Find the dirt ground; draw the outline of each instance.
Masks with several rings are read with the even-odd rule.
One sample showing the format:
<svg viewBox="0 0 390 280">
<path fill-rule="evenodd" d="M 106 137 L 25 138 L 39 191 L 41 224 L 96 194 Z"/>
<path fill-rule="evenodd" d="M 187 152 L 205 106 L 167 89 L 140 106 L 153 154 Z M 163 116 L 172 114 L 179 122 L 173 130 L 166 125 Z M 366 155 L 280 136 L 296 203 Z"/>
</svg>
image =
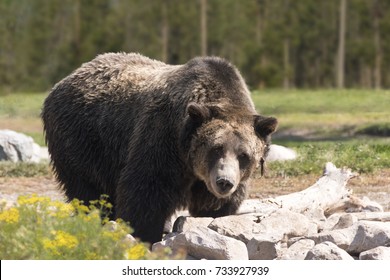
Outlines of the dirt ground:
<svg viewBox="0 0 390 280">
<path fill-rule="evenodd" d="M 58 185 L 52 177 L 36 177 L 30 178 L 20 177 L 18 178 L 0 178 L 0 201 L 4 199 L 9 206 L 15 201 L 19 195 L 36 193 L 35 194 L 47 196 L 57 200 L 65 200 L 63 193 L 58 189 Z M 252 198 L 267 198 L 299 191 L 309 187 L 313 184 L 320 178 L 321 174 L 317 175 L 307 175 L 295 177 L 257 178 L 253 180 L 250 196 Z M 385 211 L 390 211 L 390 169 L 385 169 L 376 173 L 370 174 L 364 174 L 350 180 L 347 185 L 348 188 L 352 189 L 353 193 L 359 197 L 367 196 L 370 199 L 379 203 L 384 207 Z"/>
</svg>

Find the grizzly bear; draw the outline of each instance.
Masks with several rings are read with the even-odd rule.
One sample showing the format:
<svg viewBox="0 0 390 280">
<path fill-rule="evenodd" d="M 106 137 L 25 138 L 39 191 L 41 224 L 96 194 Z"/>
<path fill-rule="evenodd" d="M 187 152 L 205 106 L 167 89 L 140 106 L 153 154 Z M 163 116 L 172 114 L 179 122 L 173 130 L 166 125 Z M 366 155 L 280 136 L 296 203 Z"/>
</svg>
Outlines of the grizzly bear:
<svg viewBox="0 0 390 280">
<path fill-rule="evenodd" d="M 146 242 L 154 243 L 161 240 L 165 221 L 177 208 L 188 208 L 191 215 L 218 217 L 235 213 L 246 196 L 248 183 L 252 173 L 263 162 L 268 149 L 270 137 L 277 125 L 276 118 L 260 116 L 256 111 L 245 82 L 236 68 L 224 59 L 213 57 L 197 57 L 182 65 L 170 65 L 133 53 L 106 53 L 83 65 L 54 86 L 44 103 L 42 116 L 46 138 L 55 174 L 69 200 L 77 198 L 86 202 L 98 199 L 103 194 L 108 195 L 113 205 L 114 217 L 130 222 L 135 236 Z"/>
</svg>

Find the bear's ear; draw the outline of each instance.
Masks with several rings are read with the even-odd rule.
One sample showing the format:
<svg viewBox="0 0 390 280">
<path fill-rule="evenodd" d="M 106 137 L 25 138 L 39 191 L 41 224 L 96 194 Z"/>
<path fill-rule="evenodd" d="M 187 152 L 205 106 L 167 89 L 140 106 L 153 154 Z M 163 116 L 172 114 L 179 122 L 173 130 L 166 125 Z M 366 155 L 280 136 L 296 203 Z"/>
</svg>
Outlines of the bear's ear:
<svg viewBox="0 0 390 280">
<path fill-rule="evenodd" d="M 188 104 L 187 108 L 187 112 L 190 117 L 195 123 L 200 124 L 204 122 L 206 120 L 210 118 L 210 112 L 208 108 L 205 106 L 192 102 Z"/>
<path fill-rule="evenodd" d="M 278 123 L 277 119 L 272 117 L 265 117 L 258 115 L 256 116 L 255 117 L 255 121 L 254 125 L 255 129 L 256 132 L 259 137 L 265 138 L 271 134 L 276 130 Z"/>
</svg>

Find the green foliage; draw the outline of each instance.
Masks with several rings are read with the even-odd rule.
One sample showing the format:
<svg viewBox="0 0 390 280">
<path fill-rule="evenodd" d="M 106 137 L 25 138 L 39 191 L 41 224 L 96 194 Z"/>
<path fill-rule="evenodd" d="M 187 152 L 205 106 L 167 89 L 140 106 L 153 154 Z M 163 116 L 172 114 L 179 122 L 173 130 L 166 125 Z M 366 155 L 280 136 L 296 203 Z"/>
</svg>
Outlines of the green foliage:
<svg viewBox="0 0 390 280">
<path fill-rule="evenodd" d="M 33 177 L 44 176 L 46 177 L 51 175 L 51 169 L 49 166 L 48 162 L 34 163 L 20 162 L 16 162 L 0 161 L 0 177 Z"/>
<path fill-rule="evenodd" d="M 283 144 L 293 148 L 298 154 L 297 160 L 278 162 L 273 162 L 269 163 L 269 169 L 270 175 L 283 175 L 294 176 L 313 173 L 319 174 L 327 162 L 332 162 L 339 167 L 347 166 L 355 171 L 362 173 L 370 173 L 385 168 L 390 168 L 390 151 L 389 147 L 390 143 L 390 139 L 359 139 L 347 141 L 337 142 L 320 141 L 316 142 L 282 142 Z"/>
<path fill-rule="evenodd" d="M 308 113 L 312 114 L 341 113 L 354 113 L 358 114 L 371 113 L 390 113 L 388 108 L 390 103 L 390 90 L 375 90 L 375 91 L 364 89 L 337 90 L 333 89 L 323 90 L 270 90 L 254 91 L 252 97 L 258 110 L 266 114 L 273 114 Z"/>
<path fill-rule="evenodd" d="M 146 245 L 142 243 L 133 242 L 125 238 L 132 231 L 127 224 L 119 220 L 114 223 L 101 218 L 102 213 L 99 209 L 113 207 L 104 200 L 94 201 L 90 207 L 83 205 L 80 201 L 74 200 L 70 203 L 66 203 L 50 200 L 48 197 L 31 196 L 20 196 L 16 206 L 7 209 L 4 204 L 0 206 L 0 259 L 74 259 L 78 260 L 99 259 L 160 259 L 167 258 L 167 252 L 161 252 L 157 254 L 150 253 Z"/>
<path fill-rule="evenodd" d="M 0 94 L 0 117 L 5 118 L 3 117 L 10 118 L 14 117 L 25 118 L 38 118 L 40 115 L 41 109 L 43 105 L 43 102 L 47 94 L 48 93 L 27 93 L 23 92 L 10 94 Z"/>
<path fill-rule="evenodd" d="M 322 137 L 339 137 L 344 134 L 352 135 L 363 126 L 375 126 L 382 123 L 381 127 L 388 125 L 390 117 L 390 112 L 387 105 L 390 104 L 390 91 L 386 90 L 379 90 L 375 91 L 365 90 L 294 90 L 287 91 L 281 90 L 263 90 L 253 92 L 252 96 L 257 110 L 263 114 L 275 116 L 279 119 L 279 132 L 285 129 L 306 130 L 310 130 Z"/>
<path fill-rule="evenodd" d="M 148 0 L 98 0 L 84 1 L 62 0 L 19 0 L 15 1 L 0 1 L 0 86 L 4 91 L 27 90 L 47 90 L 81 64 L 104 52 L 114 51 L 139 52 L 156 59 L 166 57 L 167 62 L 175 64 L 184 62 L 200 54 L 200 1 L 166 0 L 162 1 Z M 293 88 L 334 87 L 334 71 L 338 37 L 339 1 L 287 0 L 249 0 L 245 1 L 227 0 L 209 0 L 207 6 L 207 36 L 208 54 L 228 58 L 241 70 L 252 87 L 282 87 L 284 78 L 288 77 Z M 386 67 L 390 60 L 390 40 L 388 35 L 390 31 L 390 4 L 386 1 L 355 0 L 348 1 L 345 74 L 347 87 L 373 87 L 377 53 L 381 53 L 382 87 L 390 86 L 390 77 Z M 380 43 L 380 50 L 376 49 L 374 20 L 378 20 Z M 167 55 L 163 53 L 163 25 L 168 30 Z M 285 60 L 285 48 L 287 42 L 289 58 Z"/>
</svg>

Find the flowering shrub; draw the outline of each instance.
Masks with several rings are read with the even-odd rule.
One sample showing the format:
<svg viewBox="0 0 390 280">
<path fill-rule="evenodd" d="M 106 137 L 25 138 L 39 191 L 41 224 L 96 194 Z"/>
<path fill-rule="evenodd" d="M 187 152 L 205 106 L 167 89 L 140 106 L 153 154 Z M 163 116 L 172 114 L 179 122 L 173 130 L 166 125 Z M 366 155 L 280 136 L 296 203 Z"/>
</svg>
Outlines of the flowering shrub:
<svg viewBox="0 0 390 280">
<path fill-rule="evenodd" d="M 6 209 L 5 203 L 0 205 L 0 259 L 133 259 L 160 259 L 167 258 L 167 252 L 161 252 L 157 254 L 150 253 L 147 246 L 143 243 L 133 242 L 125 237 L 132 232 L 130 227 L 125 223 L 119 220 L 114 223 L 103 217 L 113 206 L 104 200 L 95 201 L 88 207 L 84 205 L 78 200 L 74 200 L 70 203 L 54 201 L 47 197 L 42 197 L 35 195 L 19 197 L 15 206 Z"/>
</svg>

